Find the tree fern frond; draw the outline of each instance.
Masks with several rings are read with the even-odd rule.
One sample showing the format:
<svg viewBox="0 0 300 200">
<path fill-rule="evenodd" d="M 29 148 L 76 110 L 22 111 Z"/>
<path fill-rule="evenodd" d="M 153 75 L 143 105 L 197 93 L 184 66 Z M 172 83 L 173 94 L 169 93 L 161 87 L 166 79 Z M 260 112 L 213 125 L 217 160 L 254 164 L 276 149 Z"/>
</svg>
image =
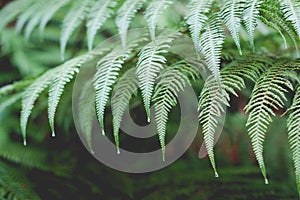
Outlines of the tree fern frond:
<svg viewBox="0 0 300 200">
<path fill-rule="evenodd" d="M 136 73 L 138 77 L 139 81 L 139 85 L 141 89 L 145 108 L 148 120 L 146 121 L 150 122 L 150 106 L 152 94 L 154 87 L 154 83 L 159 73 L 163 68 L 163 64 L 166 63 L 166 58 L 162 54 L 167 53 L 170 47 L 169 43 L 171 43 L 179 34 L 174 34 L 170 36 L 165 36 L 163 32 L 162 35 L 158 36 L 156 40 L 151 42 L 144 46 L 139 54 L 137 65 L 137 69 Z"/>
<path fill-rule="evenodd" d="M 117 16 L 115 20 L 120 36 L 123 48 L 125 49 L 126 48 L 127 32 L 130 24 L 133 18 L 139 9 L 141 9 L 145 0 L 128 0 L 124 2 L 124 3 L 119 9 L 117 12 Z"/>
<path fill-rule="evenodd" d="M 11 21 L 15 19 L 21 12 L 25 10 L 30 6 L 31 6 L 34 1 L 35 0 L 20 0 L 16 1 L 13 1 L 11 2 L 0 11 L 0 19 L 1 17 L 0 26 L 0 33 L 4 27 Z"/>
<path fill-rule="evenodd" d="M 78 57 L 66 62 L 60 66 L 54 69 L 55 70 L 55 74 L 51 82 L 50 89 L 49 88 L 48 109 L 48 114 L 49 122 L 53 138 L 55 135 L 54 124 L 54 120 L 57 107 L 62 94 L 64 89 L 65 85 L 73 79 L 73 76 L 79 72 L 78 63 L 82 57 Z"/>
<path fill-rule="evenodd" d="M 138 89 L 138 79 L 135 73 L 135 69 L 133 68 L 126 71 L 126 72 L 115 85 L 113 94 L 111 100 L 111 105 L 113 117 L 113 127 L 115 142 L 117 148 L 117 152 L 120 153 L 119 146 L 119 130 L 123 115 L 124 115 L 125 109 L 129 106 L 129 102 L 131 98 L 133 93 Z"/>
<path fill-rule="evenodd" d="M 246 124 L 248 131 L 253 147 L 254 152 L 260 167 L 265 180 L 266 185 L 268 182 L 263 156 L 263 144 L 267 130 L 268 126 L 272 120 L 271 116 L 275 116 L 274 109 L 276 110 L 283 107 L 286 100 L 285 93 L 288 92 L 288 89 L 293 90 L 293 86 L 290 80 L 286 78 L 289 74 L 288 75 L 289 70 L 293 70 L 294 69 L 281 62 L 270 68 L 265 72 L 262 75 L 258 80 L 253 91 L 249 102 L 245 108 L 246 113 L 250 113 Z"/>
<path fill-rule="evenodd" d="M 104 123 L 103 118 L 104 120 L 104 114 L 105 108 L 109 98 L 109 95 L 112 89 L 112 85 L 115 83 L 120 70 L 125 61 L 124 57 L 125 58 L 129 56 L 132 51 L 134 47 L 136 47 L 138 42 L 136 41 L 129 44 L 125 50 L 123 48 L 117 47 L 108 54 L 98 61 L 97 66 L 97 71 L 93 78 L 93 84 L 95 88 L 96 92 L 95 100 L 96 102 L 96 111 L 101 130 L 103 135 L 105 134 Z"/>
<path fill-rule="evenodd" d="M 224 5 L 221 12 L 221 17 L 226 25 L 232 36 L 235 42 L 240 54 L 242 55 L 239 38 L 241 23 L 242 14 L 244 10 L 245 6 L 245 1 L 243 0 L 229 0 L 231 1 L 227 1 Z"/>
<path fill-rule="evenodd" d="M 213 0 L 191 0 L 189 4 L 188 3 L 189 12 L 186 18 L 191 34 L 196 50 L 198 51 L 199 45 L 200 34 L 205 25 L 205 24 L 208 19 L 209 18 L 205 15 L 209 13 L 212 5 Z"/>
<path fill-rule="evenodd" d="M 30 114 L 31 114 L 34 104 L 40 93 L 47 87 L 48 87 L 51 82 L 55 72 L 54 70 L 49 70 L 44 74 L 36 80 L 28 87 L 27 87 L 23 93 L 22 100 L 22 107 L 20 119 L 21 128 L 22 136 L 23 134 L 24 145 L 26 145 L 26 128 Z"/>
<path fill-rule="evenodd" d="M 87 29 L 88 49 L 91 50 L 93 46 L 93 44 L 94 38 L 97 32 L 100 28 L 106 21 L 114 12 L 112 8 L 114 8 L 117 4 L 117 2 L 116 1 L 108 0 L 100 0 L 96 2 L 95 2 L 92 7 L 91 7 L 87 17 L 87 24 L 86 22 Z"/>
<path fill-rule="evenodd" d="M 292 150 L 294 164 L 295 170 L 296 180 L 298 192 L 300 193 L 300 136 L 299 132 L 300 128 L 300 87 L 298 86 L 296 90 L 296 93 L 294 97 L 292 105 L 288 110 L 289 114 L 287 126 L 288 132 L 289 141 L 291 150 Z"/>
<path fill-rule="evenodd" d="M 90 7 L 93 0 L 77 0 L 79 1 L 75 1 L 71 8 L 68 12 L 63 21 L 62 27 L 61 38 L 60 36 L 61 54 L 61 58 L 64 59 L 64 54 L 65 50 L 68 40 L 76 28 L 79 26 L 86 16 L 87 12 Z"/>
<path fill-rule="evenodd" d="M 199 73 L 198 69 L 192 66 L 188 65 L 183 62 L 178 62 L 162 71 L 158 78 L 160 80 L 156 86 L 155 90 L 152 101 L 153 100 L 155 108 L 155 121 L 156 121 L 160 144 L 162 149 L 162 157 L 165 162 L 165 144 L 166 126 L 168 118 L 168 115 L 171 110 L 177 103 L 177 99 L 179 91 L 183 91 L 187 83 L 190 84 L 189 78 L 190 74 L 193 78 L 199 77 Z"/>
<path fill-rule="evenodd" d="M 145 17 L 148 23 L 148 26 L 150 30 L 150 35 L 152 40 L 154 41 L 155 39 L 155 30 L 158 20 L 159 17 L 163 12 L 166 9 L 172 4 L 174 3 L 174 0 L 152 0 L 147 8 L 145 12 Z"/>
<path fill-rule="evenodd" d="M 199 47 L 201 52 L 204 56 L 204 58 L 207 64 L 209 69 L 217 79 L 220 77 L 220 72 L 221 53 L 224 41 L 224 35 L 220 21 L 216 18 L 214 19 L 210 19 L 208 24 L 206 25 L 205 32 L 200 36 Z"/>
<path fill-rule="evenodd" d="M 263 0 L 249 0 L 244 3 L 246 3 L 245 8 L 243 15 L 243 20 L 247 31 L 249 36 L 250 44 L 252 47 L 253 49 L 254 47 L 254 32 L 257 25 L 257 21 L 259 18 L 260 12 L 259 12 L 261 5 L 263 2 Z"/>
<path fill-rule="evenodd" d="M 218 173 L 217 173 L 215 161 L 213 148 L 215 140 L 215 131 L 219 123 L 220 117 L 224 114 L 225 110 L 225 106 L 229 106 L 229 97 L 228 93 L 226 93 L 224 89 L 220 87 L 219 80 L 214 77 L 215 76 L 210 76 L 206 81 L 204 86 L 201 92 L 198 106 L 198 110 L 200 111 L 199 117 L 199 121 L 203 128 L 204 141 L 208 154 L 210 160 L 215 173 L 215 176 L 218 177 Z"/>
<path fill-rule="evenodd" d="M 283 12 L 284 16 L 286 19 L 288 21 L 292 23 L 294 28 L 297 33 L 299 38 L 300 38 L 300 5 L 299 1 L 291 0 L 281 0 L 281 8 Z"/>
<path fill-rule="evenodd" d="M 40 21 L 39 29 L 40 33 L 43 33 L 45 28 L 47 24 L 56 12 L 62 7 L 68 4 L 71 0 L 52 0 L 47 4 L 48 10 L 47 8 L 47 12 L 45 12 Z"/>
<path fill-rule="evenodd" d="M 45 5 L 47 1 L 46 0 L 42 0 L 37 2 L 32 3 L 32 5 L 19 16 L 16 25 L 16 32 L 19 33 L 21 32 L 26 22 L 28 22 L 39 10 L 43 8 L 43 5 Z"/>
<path fill-rule="evenodd" d="M 91 153 L 94 153 L 92 146 L 92 131 L 93 123 L 95 115 L 94 116 L 95 110 L 95 90 L 92 84 L 92 81 L 87 81 L 84 85 L 81 93 L 80 93 L 78 105 L 78 119 L 81 131 L 84 135 L 86 139 L 87 143 L 88 146 Z"/>
</svg>

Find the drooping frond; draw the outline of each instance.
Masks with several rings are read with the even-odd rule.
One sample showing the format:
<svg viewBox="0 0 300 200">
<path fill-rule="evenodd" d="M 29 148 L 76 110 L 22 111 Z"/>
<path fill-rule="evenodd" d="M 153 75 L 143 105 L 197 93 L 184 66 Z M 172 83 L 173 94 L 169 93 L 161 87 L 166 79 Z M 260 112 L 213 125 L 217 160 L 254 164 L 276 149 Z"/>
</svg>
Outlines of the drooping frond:
<svg viewBox="0 0 300 200">
<path fill-rule="evenodd" d="M 152 0 L 147 8 L 146 12 L 145 13 L 145 17 L 148 23 L 148 26 L 150 30 L 150 35 L 152 40 L 154 41 L 155 39 L 155 30 L 158 20 L 158 19 L 165 9 L 167 9 L 170 5 L 174 3 L 174 0 Z"/>
<path fill-rule="evenodd" d="M 104 114 L 105 108 L 109 98 L 109 95 L 112 89 L 112 85 L 115 83 L 120 70 L 126 59 L 130 54 L 133 48 L 137 46 L 138 41 L 133 41 L 135 42 L 130 43 L 125 50 L 119 46 L 114 49 L 108 54 L 99 60 L 97 64 L 97 71 L 93 79 L 93 84 L 95 88 L 96 92 L 95 100 L 96 102 L 96 111 L 100 126 L 103 135 L 105 134 L 104 125 Z"/>
<path fill-rule="evenodd" d="M 93 152 L 92 143 L 92 131 L 93 123 L 95 115 L 94 116 L 95 110 L 95 90 L 92 84 L 91 80 L 85 83 L 83 87 L 79 97 L 78 108 L 78 120 L 80 127 L 81 131 L 83 134 L 87 142 L 87 144 L 91 153 L 95 153 Z"/>
<path fill-rule="evenodd" d="M 4 27 L 11 21 L 17 17 L 21 12 L 27 9 L 28 9 L 29 5 L 30 7 L 34 1 L 35 0 L 20 0 L 16 1 L 13 1 L 11 2 L 0 11 L 0 33 Z"/>
<path fill-rule="evenodd" d="M 51 82 L 55 72 L 54 70 L 49 70 L 44 74 L 33 82 L 29 87 L 27 87 L 23 93 L 22 100 L 22 107 L 20 119 L 21 128 L 22 136 L 23 134 L 24 145 L 26 145 L 26 128 L 30 114 L 31 114 L 34 104 L 39 95 Z"/>
<path fill-rule="evenodd" d="M 289 139 L 290 147 L 292 151 L 293 158 L 295 170 L 296 180 L 297 184 L 298 192 L 300 192 L 300 131 L 300 87 L 298 86 L 296 90 L 296 93 L 293 100 L 292 106 L 288 109 L 289 115 L 287 126 L 288 130 L 288 135 Z"/>
<path fill-rule="evenodd" d="M 194 43 L 196 49 L 198 52 L 199 45 L 200 33 L 204 27 L 206 22 L 208 19 L 208 17 L 206 16 L 210 11 L 213 0 L 191 0 L 189 4 L 188 3 L 189 12 L 186 18 L 187 22 L 188 26 L 189 24 L 189 29 L 191 33 L 192 39 Z"/>
<path fill-rule="evenodd" d="M 283 108 L 284 104 L 286 100 L 285 94 L 288 90 L 293 90 L 293 86 L 290 80 L 287 79 L 288 73 L 292 68 L 282 62 L 279 62 L 273 66 L 263 73 L 256 83 L 249 102 L 245 108 L 246 112 L 250 114 L 249 115 L 246 125 L 250 136 L 254 152 L 263 175 L 265 179 L 265 183 L 268 183 L 264 161 L 263 154 L 263 144 L 267 130 L 268 126 L 272 120 L 271 116 L 275 116 L 274 110 L 278 109 Z"/>
<path fill-rule="evenodd" d="M 240 31 L 241 25 L 241 20 L 242 16 L 245 6 L 245 1 L 243 0 L 228 0 L 224 5 L 221 12 L 221 17 L 226 25 L 229 31 L 235 42 L 240 54 L 242 54 L 239 38 Z"/>
<path fill-rule="evenodd" d="M 220 77 L 220 71 L 221 53 L 224 41 L 224 35 L 222 27 L 220 22 L 218 19 L 214 18 L 215 19 L 210 19 L 205 28 L 205 31 L 200 37 L 199 47 L 201 52 L 203 55 L 209 69 L 217 79 Z"/>
<path fill-rule="evenodd" d="M 220 88 L 219 80 L 213 76 L 209 76 L 209 77 L 206 81 L 204 86 L 201 92 L 198 106 L 198 110 L 200 111 L 199 117 L 199 121 L 202 126 L 202 131 L 204 135 L 204 141 L 208 155 L 215 173 L 215 176 L 218 177 L 218 173 L 217 173 L 215 161 L 213 148 L 215 140 L 215 131 L 219 124 L 220 117 L 224 114 L 226 106 L 229 106 L 229 96 L 221 86 Z"/>
<path fill-rule="evenodd" d="M 119 9 L 117 12 L 117 16 L 115 20 L 120 36 L 123 48 L 125 49 L 126 45 L 127 33 L 129 26 L 133 18 L 137 12 L 142 7 L 145 0 L 128 0 L 124 2 L 124 3 Z"/>
<path fill-rule="evenodd" d="M 156 40 L 151 42 L 144 46 L 138 56 L 137 69 L 136 73 L 138 77 L 139 81 L 139 86 L 141 89 L 148 122 L 150 121 L 150 106 L 152 94 L 154 87 L 154 83 L 160 71 L 164 68 L 162 64 L 166 63 L 166 58 L 162 54 L 167 53 L 170 47 L 169 43 L 170 44 L 178 34 L 174 34 L 167 37 L 163 32 Z"/>
<path fill-rule="evenodd" d="M 64 54 L 67 43 L 70 37 L 76 28 L 79 26 L 86 16 L 87 12 L 90 7 L 93 0 L 77 0 L 79 1 L 75 1 L 65 17 L 63 21 L 62 27 L 61 38 L 60 36 L 61 56 L 63 60 L 64 58 Z"/>
<path fill-rule="evenodd" d="M 114 88 L 114 90 L 113 94 L 111 98 L 111 104 L 113 119 L 113 129 L 116 147 L 117 149 L 117 153 L 120 153 L 119 146 L 119 130 L 123 115 L 124 115 L 125 109 L 129 106 L 129 102 L 131 98 L 133 93 L 138 89 L 138 79 L 135 73 L 135 68 L 133 68 L 126 71 L 126 72 L 117 82 Z"/>
<path fill-rule="evenodd" d="M 117 2 L 116 1 L 108 0 L 100 0 L 96 2 L 95 2 L 91 8 L 88 14 L 87 21 L 87 25 L 86 23 L 87 29 L 88 49 L 91 50 L 93 46 L 93 44 L 94 38 L 97 32 L 106 21 L 114 12 L 112 8 L 116 6 L 117 4 Z"/>
<path fill-rule="evenodd" d="M 54 69 L 55 70 L 55 74 L 51 82 L 50 89 L 49 88 L 48 109 L 48 114 L 49 122 L 53 137 L 55 136 L 54 125 L 54 120 L 57 107 L 62 94 L 64 89 L 65 85 L 73 79 L 73 76 L 79 72 L 79 69 L 77 65 L 81 59 L 81 57 L 78 57 L 66 62 L 60 66 Z"/>
<path fill-rule="evenodd" d="M 296 0 L 281 0 L 281 8 L 283 12 L 284 16 L 286 19 L 288 21 L 292 23 L 294 28 L 297 33 L 299 38 L 300 38 L 300 2 Z"/>
<path fill-rule="evenodd" d="M 155 110 L 155 119 L 157 126 L 157 130 L 159 137 L 160 144 L 162 149 L 162 156 L 164 162 L 165 160 L 165 144 L 166 126 L 168 119 L 168 115 L 171 110 L 177 103 L 177 98 L 179 92 L 184 90 L 186 84 L 190 84 L 189 77 L 197 78 L 199 75 L 198 69 L 183 62 L 178 62 L 162 71 L 158 78 L 160 80 L 156 86 L 152 101 L 156 103 L 154 104 Z"/>
<path fill-rule="evenodd" d="M 250 44 L 252 47 L 253 49 L 254 47 L 254 32 L 257 25 L 257 20 L 259 19 L 260 11 L 259 12 L 262 2 L 263 4 L 263 0 L 250 0 L 246 1 L 245 9 L 243 15 L 243 21 L 244 23 L 249 36 Z"/>
</svg>

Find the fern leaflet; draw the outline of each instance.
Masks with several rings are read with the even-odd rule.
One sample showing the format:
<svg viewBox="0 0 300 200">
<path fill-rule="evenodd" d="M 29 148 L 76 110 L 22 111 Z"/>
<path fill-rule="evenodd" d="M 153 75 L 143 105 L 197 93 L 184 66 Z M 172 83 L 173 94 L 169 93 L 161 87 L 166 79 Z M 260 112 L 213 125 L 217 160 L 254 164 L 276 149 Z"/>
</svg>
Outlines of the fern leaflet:
<svg viewBox="0 0 300 200">
<path fill-rule="evenodd" d="M 299 38 L 300 38 L 300 5 L 299 1 L 289 0 L 282 0 L 281 3 L 281 8 L 286 19 L 288 21 L 292 23 L 294 28 L 297 33 Z"/>
</svg>

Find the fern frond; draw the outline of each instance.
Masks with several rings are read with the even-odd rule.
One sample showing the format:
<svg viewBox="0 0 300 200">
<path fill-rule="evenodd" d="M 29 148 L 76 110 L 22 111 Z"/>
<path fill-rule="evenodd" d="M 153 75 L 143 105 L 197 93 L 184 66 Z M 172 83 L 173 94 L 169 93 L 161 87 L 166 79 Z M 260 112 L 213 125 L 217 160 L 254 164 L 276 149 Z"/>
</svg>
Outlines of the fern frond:
<svg viewBox="0 0 300 200">
<path fill-rule="evenodd" d="M 257 22 L 259 18 L 260 13 L 259 9 L 260 10 L 261 5 L 263 2 L 263 0 L 249 0 L 247 1 L 246 2 L 245 9 L 243 15 L 243 21 L 244 23 L 249 36 L 250 44 L 252 47 L 253 49 L 254 47 L 254 32 L 257 25 Z"/>
<path fill-rule="evenodd" d="M 264 161 L 263 154 L 263 144 L 267 130 L 268 126 L 272 120 L 271 116 L 275 116 L 274 110 L 276 110 L 283 107 L 286 100 L 285 93 L 287 93 L 288 89 L 293 90 L 293 86 L 290 80 L 286 78 L 289 74 L 289 70 L 293 70 L 294 69 L 281 62 L 268 69 L 258 80 L 253 91 L 249 102 L 245 108 L 246 112 L 250 114 L 249 115 L 246 125 L 252 144 L 254 152 L 263 175 L 265 179 L 265 183 L 268 183 Z"/>
<path fill-rule="evenodd" d="M 46 12 L 45 11 L 40 21 L 39 30 L 41 34 L 43 33 L 45 28 L 47 24 L 56 12 L 62 7 L 68 4 L 71 0 L 52 0 L 47 4 L 47 8 L 48 8 Z"/>
<path fill-rule="evenodd" d="M 242 55 L 242 53 L 239 38 L 240 30 L 241 26 L 241 22 L 242 14 L 244 10 L 245 6 L 245 1 L 243 0 L 228 0 L 224 5 L 221 11 L 221 17 L 226 25 L 235 42 L 240 54 Z"/>
<path fill-rule="evenodd" d="M 167 53 L 170 47 L 169 43 L 171 43 L 179 34 L 174 34 L 170 36 L 165 36 L 163 32 L 156 40 L 151 42 L 144 46 L 138 56 L 137 69 L 136 73 L 138 77 L 139 81 L 139 87 L 141 88 L 143 99 L 144 104 L 147 116 L 147 121 L 150 122 L 150 106 L 152 94 L 154 87 L 154 83 L 160 71 L 164 68 L 162 64 L 166 63 L 166 58 L 162 54 Z"/>
<path fill-rule="evenodd" d="M 112 89 L 112 85 L 115 83 L 120 70 L 125 61 L 125 58 L 129 56 L 133 49 L 133 48 L 137 46 L 137 40 L 127 46 L 126 50 L 118 46 L 108 54 L 98 61 L 97 66 L 97 71 L 93 78 L 93 84 L 95 88 L 96 92 L 95 100 L 96 102 L 96 111 L 101 130 L 103 135 L 105 135 L 104 123 L 103 118 L 104 120 L 104 114 L 105 108 L 109 98 L 109 95 Z"/>
<path fill-rule="evenodd" d="M 183 62 L 178 62 L 162 71 L 158 78 L 160 80 L 156 86 L 152 101 L 156 103 L 154 104 L 155 110 L 155 119 L 157 126 L 157 130 L 159 137 L 160 144 L 162 149 L 162 157 L 165 162 L 165 144 L 166 126 L 168 119 L 168 115 L 171 110 L 177 103 L 177 98 L 179 92 L 184 90 L 186 84 L 190 84 L 189 77 L 191 74 L 191 77 L 195 78 L 199 77 L 198 69 Z"/>
<path fill-rule="evenodd" d="M 295 30 L 298 35 L 299 39 L 300 37 L 300 5 L 299 1 L 291 0 L 281 0 L 281 8 L 284 16 L 286 20 L 292 23 Z"/>
<path fill-rule="evenodd" d="M 35 0 L 20 0 L 16 1 L 13 1 L 11 2 L 6 6 L 2 9 L 0 11 L 0 19 L 1 17 L 0 26 L 0 33 L 6 25 L 11 21 L 15 19 L 21 12 L 25 10 L 30 6 L 31 6 L 34 1 Z"/>
<path fill-rule="evenodd" d="M 95 115 L 94 116 L 95 110 L 95 90 L 92 84 L 92 81 L 87 81 L 84 85 L 81 92 L 79 97 L 78 108 L 78 119 L 81 131 L 84 135 L 86 139 L 89 149 L 92 154 L 94 153 L 92 146 L 92 131 L 93 123 Z"/>
<path fill-rule="evenodd" d="M 59 101 L 63 92 L 65 85 L 73 79 L 73 76 L 79 72 L 79 69 L 77 64 L 80 62 L 81 58 L 82 57 L 78 57 L 66 62 L 60 66 L 54 69 L 55 70 L 55 74 L 51 82 L 50 89 L 49 88 L 48 109 L 48 115 L 50 127 L 52 132 L 52 136 L 55 137 L 54 122 L 55 115 Z"/>
<path fill-rule="evenodd" d="M 111 105 L 113 117 L 113 127 L 115 142 L 117 149 L 117 153 L 120 153 L 119 146 L 119 130 L 123 115 L 124 115 L 125 109 L 129 106 L 129 102 L 131 98 L 133 93 L 138 89 L 138 79 L 135 73 L 135 69 L 133 68 L 126 71 L 126 72 L 115 85 L 113 94 L 111 100 Z"/>
<path fill-rule="evenodd" d="M 191 0 L 189 4 L 188 3 L 189 13 L 186 17 L 187 23 L 189 25 L 189 29 L 191 33 L 192 39 L 194 43 L 196 49 L 198 52 L 199 44 L 200 34 L 205 25 L 205 24 L 208 19 L 209 18 L 205 15 L 209 13 L 212 5 L 213 0 Z"/>
<path fill-rule="evenodd" d="M 165 9 L 167 9 L 170 5 L 174 3 L 174 0 L 152 0 L 147 8 L 145 12 L 145 17 L 148 23 L 148 26 L 150 30 L 150 35 L 152 40 L 154 41 L 155 39 L 155 30 L 158 20 L 158 19 Z"/>
<path fill-rule="evenodd" d="M 299 134 L 300 126 L 300 87 L 298 86 L 291 106 L 288 110 L 289 114 L 287 125 L 289 142 L 290 143 L 290 147 L 292 151 L 293 158 L 295 170 L 296 180 L 298 192 L 300 193 L 300 132 Z"/>
<path fill-rule="evenodd" d="M 106 21 L 114 12 L 112 8 L 114 8 L 117 4 L 117 2 L 116 1 L 108 0 L 100 0 L 96 2 L 95 2 L 88 13 L 86 27 L 87 25 L 87 33 L 88 45 L 88 49 L 91 50 L 93 46 L 93 44 L 94 38 L 97 32 L 100 28 Z"/>
<path fill-rule="evenodd" d="M 27 144 L 26 139 L 26 128 L 30 114 L 31 114 L 34 104 L 40 93 L 47 87 L 48 87 L 52 80 L 55 73 L 55 71 L 53 70 L 49 70 L 44 74 L 36 80 L 28 87 L 27 87 L 23 93 L 22 98 L 22 107 L 20 119 L 21 130 L 23 138 L 24 145 L 26 145 Z"/>
<path fill-rule="evenodd" d="M 75 30 L 81 23 L 84 20 L 93 0 L 79 0 L 74 2 L 74 3 L 63 20 L 62 29 L 60 40 L 61 51 L 61 55 L 62 61 L 64 58 L 64 54 L 67 43 L 70 37 Z"/>
<path fill-rule="evenodd" d="M 216 18 L 212 19 L 210 19 L 206 26 L 205 31 L 200 37 L 199 45 L 200 51 L 204 56 L 204 58 L 207 64 L 209 69 L 217 79 L 220 77 L 220 71 L 221 53 L 224 41 L 224 35 L 222 27 L 220 21 Z"/>
<path fill-rule="evenodd" d="M 115 20 L 120 36 L 123 48 L 125 49 L 126 48 L 127 32 L 130 24 L 133 18 L 138 11 L 139 10 L 141 9 L 145 0 L 128 0 L 124 2 L 124 3 L 119 9 L 117 12 L 117 16 Z"/>
</svg>

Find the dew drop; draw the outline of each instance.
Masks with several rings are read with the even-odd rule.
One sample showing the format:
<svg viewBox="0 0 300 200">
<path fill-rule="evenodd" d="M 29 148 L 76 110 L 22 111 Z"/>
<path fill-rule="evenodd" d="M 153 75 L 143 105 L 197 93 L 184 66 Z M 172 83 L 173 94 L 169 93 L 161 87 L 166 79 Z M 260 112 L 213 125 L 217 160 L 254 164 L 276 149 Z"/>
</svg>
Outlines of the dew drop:
<svg viewBox="0 0 300 200">
<path fill-rule="evenodd" d="M 103 129 L 102 131 L 102 135 L 104 136 L 105 135 L 105 131 Z"/>
<path fill-rule="evenodd" d="M 269 183 L 268 179 L 265 179 L 265 184 L 268 185 Z"/>
<path fill-rule="evenodd" d="M 54 131 L 53 133 L 52 131 L 52 137 L 55 137 L 56 136 Z"/>
<path fill-rule="evenodd" d="M 120 150 L 121 149 L 117 148 L 117 154 L 120 155 Z"/>
<path fill-rule="evenodd" d="M 215 177 L 218 178 L 219 176 L 219 175 L 216 171 L 215 173 Z"/>
<path fill-rule="evenodd" d="M 26 146 L 27 146 L 27 142 L 25 138 L 23 141 L 23 145 Z"/>
<path fill-rule="evenodd" d="M 96 153 L 92 150 L 89 152 L 94 155 Z"/>
<path fill-rule="evenodd" d="M 147 117 L 147 122 L 150 123 L 151 121 L 150 117 Z"/>
</svg>

